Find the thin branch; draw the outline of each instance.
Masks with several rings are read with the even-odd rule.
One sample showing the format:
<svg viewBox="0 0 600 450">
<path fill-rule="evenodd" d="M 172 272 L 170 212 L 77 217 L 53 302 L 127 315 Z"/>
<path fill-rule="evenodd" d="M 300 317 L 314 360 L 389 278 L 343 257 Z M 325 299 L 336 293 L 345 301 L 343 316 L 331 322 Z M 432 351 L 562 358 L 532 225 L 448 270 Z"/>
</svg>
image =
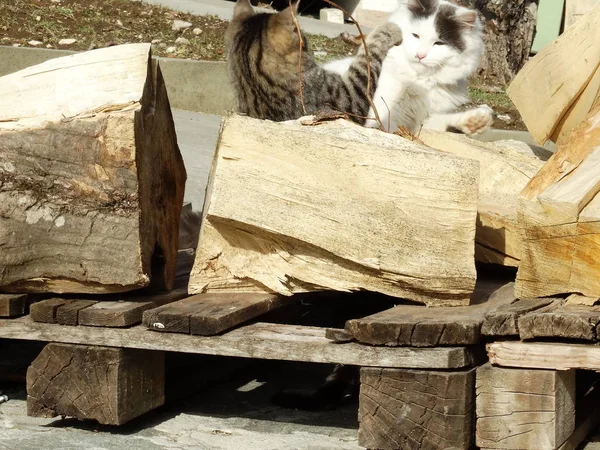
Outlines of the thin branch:
<svg viewBox="0 0 600 450">
<path fill-rule="evenodd" d="M 371 89 L 371 73 L 370 56 L 368 48 L 365 37 L 359 24 L 353 17 L 350 13 L 340 6 L 330 0 L 323 0 L 328 4 L 342 11 L 345 15 L 349 17 L 350 21 L 357 27 L 360 38 L 362 41 L 365 52 L 365 54 L 367 65 L 367 98 L 375 116 L 375 119 L 381 131 L 385 131 L 377 110 L 374 103 L 370 93 Z"/>
<path fill-rule="evenodd" d="M 299 95 L 304 115 L 307 115 L 304 99 L 303 89 L 302 70 L 302 61 L 303 41 L 299 23 L 297 19 L 296 14 L 294 8 L 292 4 L 292 0 L 289 0 L 289 5 L 294 23 L 295 24 L 299 39 L 299 48 L 298 69 L 298 73 Z"/>
</svg>

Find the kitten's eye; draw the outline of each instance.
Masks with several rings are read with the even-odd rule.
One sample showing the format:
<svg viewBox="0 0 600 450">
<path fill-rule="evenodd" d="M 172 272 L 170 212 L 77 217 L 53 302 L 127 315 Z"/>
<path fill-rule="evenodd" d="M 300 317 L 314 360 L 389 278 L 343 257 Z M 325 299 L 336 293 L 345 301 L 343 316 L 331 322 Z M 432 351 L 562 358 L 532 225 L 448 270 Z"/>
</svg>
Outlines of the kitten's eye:
<svg viewBox="0 0 600 450">
<path fill-rule="evenodd" d="M 441 41 L 437 41 L 433 44 L 436 45 L 445 45 L 445 43 Z"/>
<path fill-rule="evenodd" d="M 412 33 L 413 37 L 418 38 L 416 39 L 420 39 L 420 36 L 418 34 Z"/>
</svg>

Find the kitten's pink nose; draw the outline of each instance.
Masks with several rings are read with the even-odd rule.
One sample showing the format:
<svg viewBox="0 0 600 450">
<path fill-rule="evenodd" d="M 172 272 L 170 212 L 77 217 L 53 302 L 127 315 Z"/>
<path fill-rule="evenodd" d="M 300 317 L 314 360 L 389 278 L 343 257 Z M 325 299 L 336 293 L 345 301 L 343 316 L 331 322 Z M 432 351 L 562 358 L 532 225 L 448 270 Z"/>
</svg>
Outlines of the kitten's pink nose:
<svg viewBox="0 0 600 450">
<path fill-rule="evenodd" d="M 416 57 L 420 60 L 424 59 L 427 55 L 426 53 L 418 53 L 417 52 Z"/>
</svg>

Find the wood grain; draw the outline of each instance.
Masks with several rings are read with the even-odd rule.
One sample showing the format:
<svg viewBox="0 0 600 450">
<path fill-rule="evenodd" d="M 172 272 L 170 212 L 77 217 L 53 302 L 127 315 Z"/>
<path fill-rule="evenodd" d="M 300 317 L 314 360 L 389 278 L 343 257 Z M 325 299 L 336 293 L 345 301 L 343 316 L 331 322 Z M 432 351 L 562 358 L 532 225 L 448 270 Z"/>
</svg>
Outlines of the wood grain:
<svg viewBox="0 0 600 450">
<path fill-rule="evenodd" d="M 259 323 L 241 327 L 219 336 L 206 337 L 177 334 L 151 332 L 141 325 L 129 328 L 120 329 L 96 327 L 60 327 L 50 324 L 32 322 L 28 317 L 13 319 L 0 319 L 0 338 L 81 344 L 92 344 L 113 347 L 131 348 L 238 357 L 328 363 L 336 363 L 361 366 L 394 367 L 440 369 L 470 367 L 474 362 L 474 357 L 470 349 L 462 347 L 426 348 L 387 348 L 366 346 L 354 343 L 336 344 L 325 338 L 325 328 Z"/>
<path fill-rule="evenodd" d="M 83 325 L 101 327 L 127 327 L 141 323 L 143 312 L 153 307 L 152 302 L 130 302 L 108 301 L 102 301 L 80 311 L 78 321 L 79 325 Z"/>
<path fill-rule="evenodd" d="M 30 306 L 30 316 L 32 320 L 36 322 L 51 323 L 56 323 L 56 313 L 58 308 L 66 304 L 68 302 L 66 300 L 58 298 L 52 298 L 35 303 Z"/>
<path fill-rule="evenodd" d="M 56 322 L 61 325 L 69 325 L 73 326 L 78 325 L 79 321 L 79 315 L 80 311 L 93 305 L 98 302 L 91 300 L 69 300 L 57 309 L 56 314 Z"/>
<path fill-rule="evenodd" d="M 361 368 L 361 377 L 359 416 L 359 445 L 371 449 L 393 450 L 398 449 L 471 449 L 473 444 L 475 398 L 474 394 L 475 370 L 442 372 L 395 369 Z"/>
<path fill-rule="evenodd" d="M 476 445 L 481 448 L 539 450 L 554 450 L 564 443 L 574 431 L 575 423 L 575 371 L 558 371 L 523 369 L 512 369 L 493 367 L 488 363 L 478 368 L 476 386 L 477 406 Z"/>
<path fill-rule="evenodd" d="M 30 305 L 32 301 L 32 297 L 25 294 L 0 294 L 0 317 L 16 317 L 24 315 L 28 313 Z"/>
<path fill-rule="evenodd" d="M 518 336 L 519 332 L 518 321 L 521 316 L 528 313 L 539 309 L 551 303 L 554 299 L 546 298 L 541 299 L 519 300 L 507 305 L 503 305 L 490 311 L 485 314 L 484 322 L 482 326 L 481 333 L 487 336 Z"/>
<path fill-rule="evenodd" d="M 346 324 L 346 330 L 359 342 L 374 345 L 399 346 L 432 347 L 447 345 L 471 345 L 479 343 L 481 338 L 481 328 L 487 311 L 501 305 L 507 305 L 515 301 L 513 282 L 507 283 L 502 280 L 487 281 L 479 280 L 473 296 L 473 305 L 465 307 L 452 307 L 428 308 L 423 306 L 405 305 L 400 305 L 385 311 L 359 319 L 349 320 Z"/>
<path fill-rule="evenodd" d="M 51 343 L 47 345 L 33 362 L 27 372 L 27 412 L 29 416 L 40 417 L 54 417 L 58 415 L 72 417 L 82 420 L 87 419 L 97 420 L 100 424 L 121 425 L 155 408 L 164 404 L 164 353 L 128 349 Z"/>
<path fill-rule="evenodd" d="M 289 296 L 293 293 L 322 290 L 354 291 L 367 290 L 436 305 L 467 305 L 475 283 L 473 251 L 479 171 L 478 162 L 441 153 L 402 138 L 341 120 L 307 128 L 298 123 L 276 123 L 234 116 L 224 122 L 210 177 L 196 262 L 190 278 L 190 293 L 219 292 L 265 292 Z"/>
<path fill-rule="evenodd" d="M 0 146 L 3 150 L 0 162 L 0 218 L 0 247 L 12 248 L 11 252 L 0 252 L 0 292 L 98 293 L 123 292 L 151 285 L 156 289 L 170 288 L 174 279 L 177 254 L 177 235 L 186 174 L 176 140 L 174 125 L 160 68 L 151 64 L 150 44 L 131 44 L 95 50 L 55 59 L 0 78 Z"/>
</svg>

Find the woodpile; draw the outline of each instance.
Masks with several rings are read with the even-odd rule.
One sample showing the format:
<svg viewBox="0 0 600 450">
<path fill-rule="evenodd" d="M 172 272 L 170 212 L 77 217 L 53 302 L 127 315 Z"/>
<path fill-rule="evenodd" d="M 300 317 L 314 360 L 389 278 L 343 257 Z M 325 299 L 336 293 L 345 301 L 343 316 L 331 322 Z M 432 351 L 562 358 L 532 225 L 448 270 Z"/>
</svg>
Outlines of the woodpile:
<svg viewBox="0 0 600 450">
<path fill-rule="evenodd" d="M 160 67 L 151 64 L 149 44 L 135 44 L 108 48 L 60 58 L 0 78 L 0 240 L 0 291 L 9 292 L 105 293 L 126 291 L 152 285 L 157 288 L 170 288 L 174 281 L 177 252 L 177 233 L 186 174 L 177 144 L 171 112 Z"/>
</svg>

